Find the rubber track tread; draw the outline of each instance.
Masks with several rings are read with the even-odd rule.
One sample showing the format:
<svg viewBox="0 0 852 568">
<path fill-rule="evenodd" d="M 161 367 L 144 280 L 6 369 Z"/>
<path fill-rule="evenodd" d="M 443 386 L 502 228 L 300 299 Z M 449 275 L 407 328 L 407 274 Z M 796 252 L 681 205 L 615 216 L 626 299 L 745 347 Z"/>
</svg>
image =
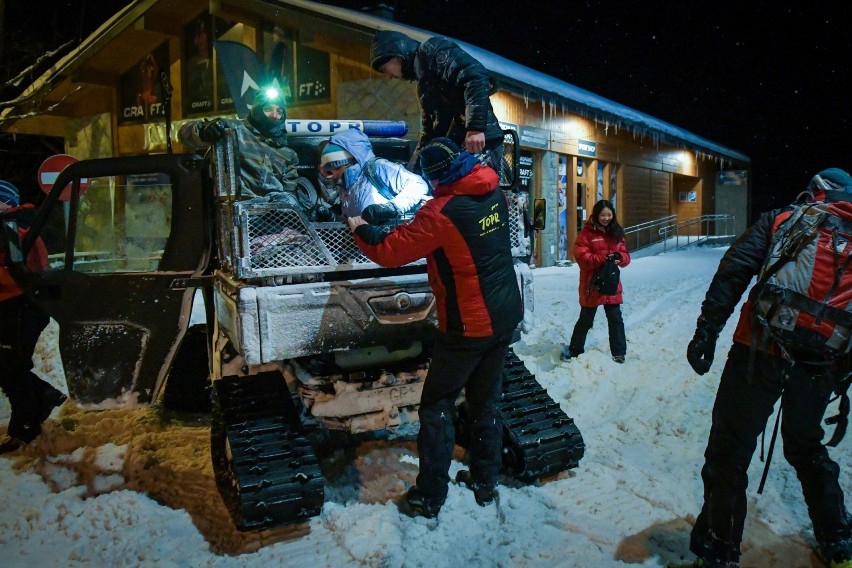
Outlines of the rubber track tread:
<svg viewBox="0 0 852 568">
<path fill-rule="evenodd" d="M 269 373 L 248 377 L 227 377 L 216 381 L 212 436 L 212 451 L 218 486 L 235 524 L 239 530 L 256 530 L 303 521 L 320 513 L 324 500 L 324 483 L 315 452 L 303 430 L 285 382 L 278 373 Z M 230 448 L 230 457 L 225 456 L 225 440 Z"/>
<path fill-rule="evenodd" d="M 503 390 L 499 409 L 504 426 L 504 463 L 515 477 L 524 481 L 530 481 L 576 467 L 584 454 L 585 446 L 582 436 L 574 422 L 549 395 L 510 348 L 504 365 Z"/>
</svg>

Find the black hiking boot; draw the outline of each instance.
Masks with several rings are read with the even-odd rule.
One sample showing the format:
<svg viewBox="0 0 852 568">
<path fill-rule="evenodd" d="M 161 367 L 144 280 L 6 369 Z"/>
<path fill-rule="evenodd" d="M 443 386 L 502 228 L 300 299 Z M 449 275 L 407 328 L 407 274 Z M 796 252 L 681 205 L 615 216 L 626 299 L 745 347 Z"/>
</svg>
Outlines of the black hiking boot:
<svg viewBox="0 0 852 568">
<path fill-rule="evenodd" d="M 496 487 L 489 485 L 476 482 L 468 470 L 460 470 L 456 476 L 456 482 L 464 485 L 473 492 L 476 502 L 479 506 L 484 507 L 494 502 L 498 495 Z"/>
<path fill-rule="evenodd" d="M 26 445 L 26 444 L 17 438 L 11 436 L 7 436 L 5 440 L 0 444 L 0 455 L 10 453 L 15 451 L 21 448 Z"/>
<path fill-rule="evenodd" d="M 47 383 L 41 381 L 40 392 L 37 393 L 38 407 L 33 416 L 26 418 L 24 423 L 15 435 L 24 445 L 28 444 L 41 434 L 42 430 L 42 424 L 50 415 L 54 409 L 59 406 L 67 400 L 67 396 Z"/>
<path fill-rule="evenodd" d="M 415 485 L 410 488 L 405 495 L 405 500 L 413 514 L 429 518 L 433 518 L 438 515 L 445 500 L 427 496 L 421 492 L 419 488 Z"/>
<path fill-rule="evenodd" d="M 561 348 L 561 360 L 566 361 L 578 357 L 580 353 L 575 353 L 566 345 Z"/>
</svg>

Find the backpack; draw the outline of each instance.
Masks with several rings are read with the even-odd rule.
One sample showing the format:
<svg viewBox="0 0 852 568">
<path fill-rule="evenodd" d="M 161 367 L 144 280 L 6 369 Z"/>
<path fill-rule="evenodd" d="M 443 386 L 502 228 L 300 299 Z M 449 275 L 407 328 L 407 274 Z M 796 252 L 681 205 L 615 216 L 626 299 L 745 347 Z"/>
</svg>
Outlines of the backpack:
<svg viewBox="0 0 852 568">
<path fill-rule="evenodd" d="M 769 253 L 761 269 L 755 289 L 754 303 L 754 317 L 764 328 L 764 346 L 770 337 L 787 357 L 812 362 L 823 362 L 827 364 L 848 353 L 852 344 L 852 272 L 847 270 L 852 259 L 852 219 L 843 218 L 836 206 L 830 203 L 800 204 L 792 210 L 790 216 L 778 226 L 771 240 Z"/>
<path fill-rule="evenodd" d="M 620 277 L 620 271 L 619 267 L 614 260 L 607 260 L 602 267 L 597 270 L 592 276 L 591 287 L 601 294 L 607 296 L 617 294 Z"/>
</svg>

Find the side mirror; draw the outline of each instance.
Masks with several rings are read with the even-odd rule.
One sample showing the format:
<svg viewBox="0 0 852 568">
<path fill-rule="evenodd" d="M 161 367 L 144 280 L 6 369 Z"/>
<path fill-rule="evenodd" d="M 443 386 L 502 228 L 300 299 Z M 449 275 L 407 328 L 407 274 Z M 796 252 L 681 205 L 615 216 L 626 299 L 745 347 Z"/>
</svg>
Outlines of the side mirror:
<svg viewBox="0 0 852 568">
<path fill-rule="evenodd" d="M 21 264 L 25 261 L 21 245 L 20 236 L 18 230 L 17 222 L 13 220 L 2 221 L 2 234 L 0 236 L 6 243 L 9 252 L 8 261 L 12 264 Z"/>
<path fill-rule="evenodd" d="M 545 229 L 546 223 L 546 200 L 539 198 L 534 200 L 533 209 L 533 220 L 532 225 L 534 229 L 540 231 Z"/>
</svg>

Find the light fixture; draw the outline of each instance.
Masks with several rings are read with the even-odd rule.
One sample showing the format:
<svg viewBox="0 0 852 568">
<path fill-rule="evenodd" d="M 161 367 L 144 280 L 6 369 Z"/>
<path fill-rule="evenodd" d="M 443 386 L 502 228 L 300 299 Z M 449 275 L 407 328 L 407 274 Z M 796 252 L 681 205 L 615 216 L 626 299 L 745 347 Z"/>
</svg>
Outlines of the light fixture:
<svg viewBox="0 0 852 568">
<path fill-rule="evenodd" d="M 583 176 L 584 168 L 584 166 L 583 161 L 578 159 L 576 171 L 578 176 Z"/>
</svg>

